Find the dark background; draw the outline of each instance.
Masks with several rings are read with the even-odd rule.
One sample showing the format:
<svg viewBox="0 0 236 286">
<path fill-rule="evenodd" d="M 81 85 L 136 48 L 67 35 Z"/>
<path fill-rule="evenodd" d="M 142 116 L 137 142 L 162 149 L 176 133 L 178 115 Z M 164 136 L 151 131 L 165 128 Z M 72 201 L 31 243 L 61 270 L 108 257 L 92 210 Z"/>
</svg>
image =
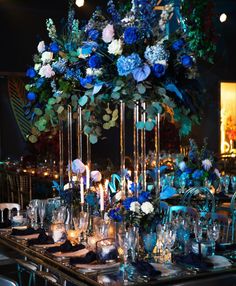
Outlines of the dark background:
<svg viewBox="0 0 236 286">
<path fill-rule="evenodd" d="M 62 0 L 0 0 L 0 70 L 1 74 L 0 81 L 0 159 L 4 159 L 7 157 L 17 158 L 24 153 L 28 153 L 28 147 L 25 143 L 18 129 L 9 104 L 7 92 L 6 77 L 8 72 L 24 72 L 32 63 L 32 57 L 35 52 L 39 40 L 47 40 L 47 33 L 45 24 L 46 18 L 52 18 L 58 27 L 62 18 L 67 18 L 68 1 Z M 236 81 L 236 1 L 234 0 L 218 0 L 214 1 L 215 7 L 215 15 L 214 20 L 216 31 L 218 35 L 217 51 L 214 65 L 201 64 L 200 68 L 201 82 L 207 91 L 205 101 L 204 114 L 202 122 L 199 127 L 195 127 L 191 137 L 195 138 L 198 143 L 202 143 L 202 139 L 207 136 L 209 139 L 209 147 L 218 153 L 219 149 L 219 123 L 220 119 L 219 104 L 220 81 Z M 101 142 L 94 148 L 95 153 L 99 153 L 100 157 L 118 155 L 118 143 L 118 132 L 113 130 L 109 140 Z M 76 17 L 79 19 L 89 18 L 96 5 L 105 7 L 107 0 L 85 0 L 85 6 L 81 8 L 76 8 Z M 219 16 L 222 12 L 227 14 L 227 21 L 224 23 L 220 23 Z"/>
</svg>

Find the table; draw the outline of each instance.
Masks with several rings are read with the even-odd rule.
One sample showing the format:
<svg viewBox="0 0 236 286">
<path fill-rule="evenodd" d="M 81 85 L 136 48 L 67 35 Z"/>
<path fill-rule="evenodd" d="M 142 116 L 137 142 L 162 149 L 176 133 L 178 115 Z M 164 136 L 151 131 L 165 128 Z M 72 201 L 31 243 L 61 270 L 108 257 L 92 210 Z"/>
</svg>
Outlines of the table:
<svg viewBox="0 0 236 286">
<path fill-rule="evenodd" d="M 68 265 L 65 261 L 58 261 L 53 257 L 45 254 L 44 251 L 34 247 L 28 247 L 24 240 L 19 240 L 9 235 L 9 232 L 0 232 L 0 243 L 16 251 L 16 253 L 22 255 L 31 261 L 48 269 L 49 269 L 49 272 L 56 273 L 60 280 L 61 281 L 68 281 L 76 285 L 86 286 L 89 285 L 102 285 L 100 282 L 104 274 L 98 272 L 94 272 L 91 274 L 87 274 L 85 275 L 78 271 L 78 269 L 73 266 Z M 207 282 L 207 279 L 213 279 L 215 282 L 218 279 L 226 277 L 230 275 L 236 279 L 236 263 L 231 268 L 225 269 L 220 269 L 208 272 L 197 272 L 191 269 L 185 269 L 176 275 L 163 277 L 161 276 L 154 280 L 150 281 L 147 276 L 147 278 L 139 281 L 131 282 L 125 285 L 179 285 L 183 286 L 192 285 L 193 281 L 197 279 L 198 283 L 203 286 L 208 284 L 204 284 L 204 281 Z M 107 286 L 117 286 L 124 285 L 121 276 L 121 271 L 110 273 L 105 276 L 110 277 L 113 282 L 104 284 Z M 228 285 L 234 285 L 233 283 Z"/>
</svg>

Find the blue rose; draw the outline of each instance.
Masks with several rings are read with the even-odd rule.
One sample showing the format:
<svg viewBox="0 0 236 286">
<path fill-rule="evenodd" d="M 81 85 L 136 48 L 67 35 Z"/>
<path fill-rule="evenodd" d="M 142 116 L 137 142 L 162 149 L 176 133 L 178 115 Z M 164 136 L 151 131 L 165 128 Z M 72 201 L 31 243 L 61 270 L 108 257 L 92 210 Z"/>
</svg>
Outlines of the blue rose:
<svg viewBox="0 0 236 286">
<path fill-rule="evenodd" d="M 52 42 L 54 43 L 51 43 L 49 47 L 50 51 L 54 53 L 55 54 L 57 54 L 59 51 L 60 50 L 58 44 L 56 42 Z"/>
<path fill-rule="evenodd" d="M 30 101 L 34 101 L 37 97 L 36 93 L 32 92 L 28 92 L 27 95 L 27 99 Z"/>
<path fill-rule="evenodd" d="M 35 84 L 36 88 L 38 89 L 44 84 L 45 80 L 44 78 L 41 78 L 37 79 L 37 80 Z"/>
<path fill-rule="evenodd" d="M 192 173 L 192 178 L 196 180 L 197 180 L 201 179 L 203 175 L 203 171 L 198 169 L 196 170 Z"/>
<path fill-rule="evenodd" d="M 140 82 L 144 80 L 150 75 L 151 71 L 150 67 L 146 64 L 145 64 L 141 67 L 139 67 L 133 70 L 132 75 L 133 73 L 133 78 L 138 82 Z"/>
<path fill-rule="evenodd" d="M 26 76 L 30 78 L 34 78 L 36 76 L 36 72 L 34 68 L 30 67 L 32 68 L 27 69 L 26 74 Z"/>
<path fill-rule="evenodd" d="M 108 214 L 109 217 L 115 221 L 120 222 L 122 221 L 122 217 L 120 213 L 119 212 L 120 209 L 118 208 L 114 209 L 111 209 Z"/>
<path fill-rule="evenodd" d="M 138 37 L 138 31 L 136 27 L 129 27 L 125 29 L 124 34 L 124 42 L 129 45 L 133 44 L 137 41 Z"/>
<path fill-rule="evenodd" d="M 100 56 L 95 54 L 96 55 L 91 56 L 89 59 L 88 64 L 90 68 L 97 68 L 97 69 L 101 67 L 102 61 Z"/>
<path fill-rule="evenodd" d="M 165 73 L 165 69 L 164 65 L 160 64 L 154 64 L 153 68 L 153 72 L 156 77 L 158 78 L 162 77 Z"/>
<path fill-rule="evenodd" d="M 87 76 L 84 78 L 80 77 L 79 81 L 80 79 L 80 84 L 84 87 L 86 88 L 88 84 L 92 84 L 94 77 L 92 76 Z"/>
<path fill-rule="evenodd" d="M 178 39 L 180 40 L 176 40 L 172 45 L 172 49 L 175 51 L 177 51 L 181 50 L 184 45 L 184 40 L 182 39 Z"/>
<path fill-rule="evenodd" d="M 123 204 L 124 208 L 127 210 L 131 209 L 130 208 L 131 203 L 135 201 L 137 201 L 137 199 L 133 197 L 129 197 L 125 199 L 122 204 Z"/>
<path fill-rule="evenodd" d="M 138 202 L 141 204 L 147 201 L 148 201 L 150 194 L 149 192 L 141 192 L 138 198 Z"/>
<path fill-rule="evenodd" d="M 100 34 L 98 30 L 94 29 L 92 29 L 88 31 L 88 36 L 91 40 L 96 41 L 98 39 L 99 35 Z"/>
<path fill-rule="evenodd" d="M 184 67 L 189 68 L 193 65 L 193 61 L 192 57 L 191 57 L 188 55 L 185 55 L 181 56 L 181 62 Z"/>
</svg>

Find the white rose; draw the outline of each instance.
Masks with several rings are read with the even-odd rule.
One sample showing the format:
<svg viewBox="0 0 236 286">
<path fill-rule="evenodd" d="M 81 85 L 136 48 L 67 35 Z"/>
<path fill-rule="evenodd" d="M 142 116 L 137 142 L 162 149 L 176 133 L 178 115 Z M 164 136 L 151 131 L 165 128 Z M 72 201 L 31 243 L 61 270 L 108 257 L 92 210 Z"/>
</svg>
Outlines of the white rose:
<svg viewBox="0 0 236 286">
<path fill-rule="evenodd" d="M 136 202 L 132 202 L 130 205 L 130 211 L 138 213 L 140 212 L 140 206 L 139 202 L 135 201 Z"/>
<path fill-rule="evenodd" d="M 186 168 L 186 163 L 183 161 L 178 164 L 179 169 L 183 172 Z"/>
<path fill-rule="evenodd" d="M 153 205 L 149 202 L 145 202 L 141 205 L 141 209 L 143 213 L 148 214 L 152 213 L 154 210 L 154 209 Z"/>
<path fill-rule="evenodd" d="M 46 78 L 50 78 L 55 75 L 55 73 L 52 68 L 49 64 L 42 66 L 39 71 L 39 75 Z"/>
<path fill-rule="evenodd" d="M 40 41 L 37 47 L 37 49 L 39 53 L 43 53 L 45 50 L 45 45 L 44 41 Z"/>
<path fill-rule="evenodd" d="M 121 55 L 123 50 L 122 47 L 122 42 L 119 38 L 118 40 L 116 39 L 112 41 L 108 46 L 108 53 L 116 55 Z"/>
<path fill-rule="evenodd" d="M 92 181 L 97 182 L 101 181 L 102 177 L 101 173 L 98 171 L 96 170 L 91 172 L 91 177 Z"/>
<path fill-rule="evenodd" d="M 35 64 L 34 67 L 35 71 L 37 71 L 41 68 L 41 64 Z"/>
<path fill-rule="evenodd" d="M 113 40 L 114 34 L 114 29 L 113 25 L 109 24 L 103 29 L 102 35 L 102 39 L 105 43 L 109 43 Z"/>
<path fill-rule="evenodd" d="M 52 52 L 48 52 L 46 51 L 42 53 L 41 59 L 43 63 L 47 63 L 51 61 L 53 58 L 53 53 Z"/>
</svg>

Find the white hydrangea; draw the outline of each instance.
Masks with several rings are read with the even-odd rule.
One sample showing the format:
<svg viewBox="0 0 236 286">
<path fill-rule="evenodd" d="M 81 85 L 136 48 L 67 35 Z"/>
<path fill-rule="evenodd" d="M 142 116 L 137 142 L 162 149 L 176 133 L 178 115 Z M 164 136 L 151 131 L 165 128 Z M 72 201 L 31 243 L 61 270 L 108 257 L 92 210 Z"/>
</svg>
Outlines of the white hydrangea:
<svg viewBox="0 0 236 286">
<path fill-rule="evenodd" d="M 122 45 L 122 41 L 120 39 L 116 39 L 112 41 L 108 46 L 108 53 L 116 55 L 121 55 L 123 50 Z"/>
<path fill-rule="evenodd" d="M 41 64 L 35 64 L 34 67 L 35 71 L 37 71 L 41 68 Z"/>
<path fill-rule="evenodd" d="M 94 68 L 87 68 L 86 70 L 86 74 L 90 76 L 94 75 L 97 76 L 101 76 L 103 72 L 103 69 L 101 68 L 98 69 Z"/>
<path fill-rule="evenodd" d="M 149 214 L 153 212 L 154 211 L 154 207 L 153 207 L 152 203 L 148 202 L 144 202 L 141 206 L 141 209 L 144 214 Z"/>
<path fill-rule="evenodd" d="M 44 64 L 47 63 L 51 62 L 53 58 L 53 53 L 51 52 L 46 51 L 42 53 L 41 59 Z"/>
<path fill-rule="evenodd" d="M 157 44 L 153 46 L 147 46 L 147 47 L 144 54 L 145 59 L 147 60 L 150 65 L 159 64 L 167 65 L 167 62 L 169 55 L 165 49 L 163 45 L 158 43 L 159 44 Z"/>
<path fill-rule="evenodd" d="M 206 159 L 202 161 L 202 165 L 205 170 L 208 171 L 209 171 L 209 170 L 212 166 L 212 162 L 208 159 Z"/>
<path fill-rule="evenodd" d="M 55 75 L 55 73 L 52 68 L 49 64 L 42 66 L 39 71 L 39 74 L 41 77 L 50 78 Z"/>
<path fill-rule="evenodd" d="M 140 212 L 140 203 L 137 201 L 133 202 L 130 204 L 130 211 L 138 213 Z"/>
</svg>

